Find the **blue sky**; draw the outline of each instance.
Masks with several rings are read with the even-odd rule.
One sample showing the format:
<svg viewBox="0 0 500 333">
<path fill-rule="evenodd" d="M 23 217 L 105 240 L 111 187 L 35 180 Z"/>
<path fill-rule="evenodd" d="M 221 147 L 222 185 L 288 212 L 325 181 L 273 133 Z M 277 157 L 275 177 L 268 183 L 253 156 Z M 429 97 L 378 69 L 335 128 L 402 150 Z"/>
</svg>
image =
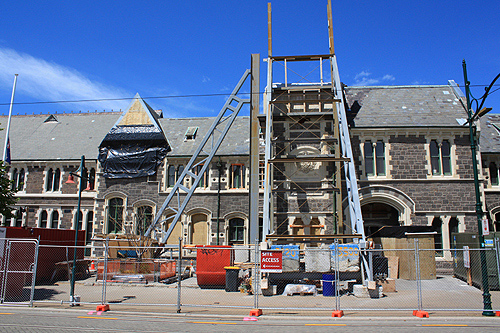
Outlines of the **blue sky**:
<svg viewBox="0 0 500 333">
<path fill-rule="evenodd" d="M 267 54 L 267 1 L 127 1 L 3 1 L 0 10 L 0 115 L 8 112 L 14 74 L 19 73 L 13 114 L 29 114 L 120 110 L 127 107 L 130 100 L 113 100 L 73 103 L 25 104 L 38 102 L 132 98 L 137 91 L 143 97 L 170 97 L 145 99 L 153 108 L 162 109 L 167 117 L 212 116 L 217 114 L 229 93 L 250 64 L 251 53 L 260 53 L 263 59 Z M 500 1 L 427 1 L 344 1 L 332 0 L 335 47 L 341 79 L 346 85 L 385 85 L 446 84 L 450 78 L 463 86 L 462 60 L 466 59 L 474 95 L 478 96 L 500 71 Z M 326 0 L 299 1 L 295 0 L 272 0 L 273 28 L 273 55 L 328 54 L 328 40 Z M 484 104 L 500 113 L 500 91 L 495 91 Z M 262 90 L 264 89 L 266 65 L 261 62 Z"/>
</svg>

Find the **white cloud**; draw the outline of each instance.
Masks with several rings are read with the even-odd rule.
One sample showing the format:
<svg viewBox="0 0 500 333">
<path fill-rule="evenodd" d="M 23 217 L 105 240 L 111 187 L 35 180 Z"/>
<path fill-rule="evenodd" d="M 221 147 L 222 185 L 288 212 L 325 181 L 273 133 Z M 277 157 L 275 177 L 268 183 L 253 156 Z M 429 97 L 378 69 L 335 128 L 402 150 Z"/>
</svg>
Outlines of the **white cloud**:
<svg viewBox="0 0 500 333">
<path fill-rule="evenodd" d="M 205 83 L 211 81 L 211 79 L 209 77 L 205 76 L 203 76 L 202 79 L 202 83 Z"/>
<path fill-rule="evenodd" d="M 10 89 L 12 85 L 14 74 L 19 74 L 16 90 L 41 101 L 91 100 L 102 99 L 123 98 L 132 95 L 120 88 L 105 85 L 101 83 L 92 81 L 74 69 L 40 59 L 27 54 L 20 53 L 14 50 L 6 48 L 0 48 L 0 88 Z M 126 108 L 130 102 L 129 100 L 119 101 L 113 101 L 87 102 L 77 103 L 79 108 L 85 108 L 89 107 L 108 110 L 115 109 Z"/>
<path fill-rule="evenodd" d="M 361 79 L 361 80 L 371 75 L 371 73 L 364 71 L 361 72 L 357 74 L 356 75 L 354 79 L 357 81 Z"/>
<path fill-rule="evenodd" d="M 372 78 L 370 77 L 372 74 L 366 71 L 363 71 L 355 75 L 354 81 L 355 79 L 353 86 L 365 86 L 381 84 L 384 82 L 393 81 L 396 79 L 393 75 L 387 74 L 382 77 L 376 78 Z"/>
</svg>

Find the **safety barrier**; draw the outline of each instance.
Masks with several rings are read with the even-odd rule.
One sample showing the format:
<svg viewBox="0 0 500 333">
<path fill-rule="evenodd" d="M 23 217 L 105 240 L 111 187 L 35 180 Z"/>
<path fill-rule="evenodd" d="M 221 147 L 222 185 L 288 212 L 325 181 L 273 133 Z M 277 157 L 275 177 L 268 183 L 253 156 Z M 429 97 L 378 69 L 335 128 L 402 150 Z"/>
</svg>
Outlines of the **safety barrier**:
<svg viewBox="0 0 500 333">
<path fill-rule="evenodd" d="M 21 244 L 15 241 L 4 241 L 0 255 L 1 261 L 2 302 L 20 302 L 24 304 L 43 303 L 62 304 L 68 306 L 79 305 L 98 310 L 146 306 L 154 310 L 200 313 L 277 314 L 296 314 L 340 316 L 347 311 L 403 311 L 423 316 L 436 311 L 483 311 L 486 303 L 491 299 L 492 314 L 496 312 L 500 303 L 500 270 L 498 244 L 484 249 L 464 248 L 435 250 L 421 247 L 416 239 L 402 246 L 380 249 L 360 249 L 354 244 L 342 244 L 337 241 L 332 245 L 317 247 L 291 245 L 275 246 L 265 249 L 254 245 L 242 246 L 170 246 L 161 251 L 157 248 L 126 246 L 113 247 L 106 243 L 101 247 L 92 247 L 92 252 L 101 256 L 73 258 L 74 247 L 41 246 L 35 241 Z M 54 262 L 44 260 L 36 266 L 38 248 L 40 253 L 54 253 Z M 486 276 L 490 294 L 485 298 L 481 289 Z M 360 256 L 365 257 L 369 270 L 360 263 Z M 84 253 L 85 248 L 79 247 L 77 253 Z M 18 297 L 12 294 L 15 284 Z M 11 255 L 17 246 L 17 256 Z M 116 253 L 116 258 L 110 258 L 110 253 Z"/>
</svg>

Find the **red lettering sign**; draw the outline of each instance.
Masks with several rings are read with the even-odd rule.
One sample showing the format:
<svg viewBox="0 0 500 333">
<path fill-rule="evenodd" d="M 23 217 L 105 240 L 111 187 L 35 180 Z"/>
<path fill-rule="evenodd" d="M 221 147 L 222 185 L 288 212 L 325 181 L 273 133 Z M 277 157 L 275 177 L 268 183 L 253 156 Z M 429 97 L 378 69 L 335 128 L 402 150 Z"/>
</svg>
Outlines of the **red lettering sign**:
<svg viewBox="0 0 500 333">
<path fill-rule="evenodd" d="M 261 250 L 261 271 L 267 273 L 282 273 L 282 250 Z"/>
</svg>

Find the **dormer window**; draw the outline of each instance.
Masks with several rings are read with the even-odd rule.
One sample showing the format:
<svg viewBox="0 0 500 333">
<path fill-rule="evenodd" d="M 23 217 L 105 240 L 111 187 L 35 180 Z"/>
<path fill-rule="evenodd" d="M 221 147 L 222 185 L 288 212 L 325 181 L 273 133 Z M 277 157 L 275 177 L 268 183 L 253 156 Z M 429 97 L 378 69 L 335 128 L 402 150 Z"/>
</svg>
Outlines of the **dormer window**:
<svg viewBox="0 0 500 333">
<path fill-rule="evenodd" d="M 190 140 L 194 140 L 196 136 L 198 128 L 199 127 L 188 127 L 188 128 L 185 134 L 185 138 L 184 141 Z"/>
<path fill-rule="evenodd" d="M 57 118 L 53 115 L 50 115 L 49 117 L 45 119 L 44 123 L 58 123 L 58 122 Z"/>
</svg>

